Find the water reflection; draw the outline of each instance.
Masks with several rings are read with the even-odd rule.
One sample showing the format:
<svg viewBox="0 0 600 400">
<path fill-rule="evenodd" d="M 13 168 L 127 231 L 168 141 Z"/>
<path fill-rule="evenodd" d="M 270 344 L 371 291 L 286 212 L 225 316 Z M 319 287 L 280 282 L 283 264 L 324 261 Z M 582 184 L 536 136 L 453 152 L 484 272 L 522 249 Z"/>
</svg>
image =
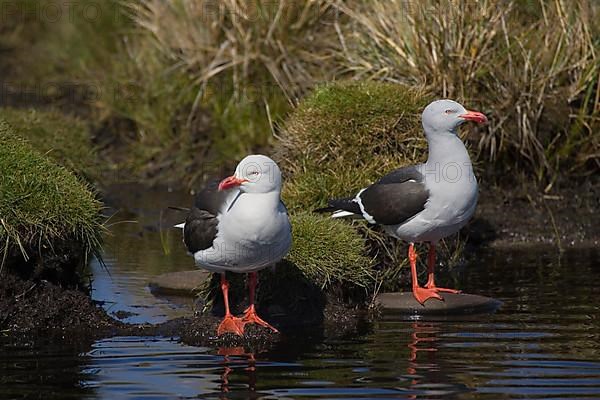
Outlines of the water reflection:
<svg viewBox="0 0 600 400">
<path fill-rule="evenodd" d="M 95 389 L 98 398 L 105 399 L 156 398 L 188 398 L 220 391 L 220 364 L 223 357 L 211 353 L 209 348 L 186 346 L 171 338 L 157 337 L 116 337 L 96 342 L 87 354 L 89 361 L 83 371 L 88 375 L 83 385 Z"/>
<path fill-rule="evenodd" d="M 66 341 L 55 338 L 40 338 L 36 341 L 25 341 L 5 336 L 0 333 L 0 399 L 30 398 L 35 399 L 79 399 L 96 398 L 95 390 L 84 384 L 87 374 L 82 368 L 87 359 L 85 354 L 90 347 L 91 343 L 72 338 Z"/>
<path fill-rule="evenodd" d="M 253 352 L 246 352 L 243 347 L 220 347 L 217 353 L 223 356 L 223 362 L 224 368 L 221 377 L 221 392 L 224 394 L 230 392 L 230 376 L 234 370 L 233 368 L 237 363 L 238 367 L 241 360 L 247 364 L 242 366 L 242 368 L 247 374 L 247 392 L 256 392 L 256 359 Z M 237 360 L 231 358 L 233 357 L 237 358 Z M 234 384 L 237 386 L 237 383 L 231 383 Z"/>
<path fill-rule="evenodd" d="M 192 312 L 193 301 L 188 298 L 171 299 L 153 296 L 148 287 L 148 282 L 152 277 L 163 273 L 190 270 L 195 269 L 193 259 L 188 256 L 182 243 L 181 231 L 170 228 L 186 216 L 169 208 L 169 206 L 189 205 L 191 197 L 183 192 L 160 190 L 148 193 L 148 189 L 141 189 L 135 186 L 113 189 L 107 201 L 116 208 L 106 211 L 114 215 L 108 223 L 110 232 L 105 238 L 103 259 L 106 268 L 94 259 L 90 265 L 90 271 L 93 277 L 92 289 L 92 298 L 97 301 L 112 315 L 127 323 L 158 323 L 178 317 L 189 316 Z"/>
</svg>

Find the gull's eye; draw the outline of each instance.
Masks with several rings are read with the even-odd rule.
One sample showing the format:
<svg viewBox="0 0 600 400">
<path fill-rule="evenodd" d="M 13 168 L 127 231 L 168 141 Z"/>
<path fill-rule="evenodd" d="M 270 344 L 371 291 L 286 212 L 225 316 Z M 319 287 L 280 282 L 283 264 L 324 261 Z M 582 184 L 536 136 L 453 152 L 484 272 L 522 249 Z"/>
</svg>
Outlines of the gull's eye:
<svg viewBox="0 0 600 400">
<path fill-rule="evenodd" d="M 259 171 L 252 171 L 248 173 L 250 174 L 248 175 L 253 175 L 255 176 L 259 175 Z"/>
<path fill-rule="evenodd" d="M 456 110 L 451 109 L 447 109 L 446 111 L 445 109 L 445 114 L 452 114 L 456 112 Z"/>
</svg>

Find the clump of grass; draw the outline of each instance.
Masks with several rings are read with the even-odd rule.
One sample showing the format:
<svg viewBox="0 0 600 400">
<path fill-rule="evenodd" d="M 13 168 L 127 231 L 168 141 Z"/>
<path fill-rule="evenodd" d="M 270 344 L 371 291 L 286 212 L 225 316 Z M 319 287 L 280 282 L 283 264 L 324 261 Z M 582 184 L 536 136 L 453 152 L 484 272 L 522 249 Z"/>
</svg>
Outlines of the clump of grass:
<svg viewBox="0 0 600 400">
<path fill-rule="evenodd" d="M 101 231 L 100 216 L 101 204 L 95 198 L 89 187 L 66 169 L 56 164 L 47 157 L 35 150 L 5 122 L 0 120 L 0 168 L 3 172 L 0 176 L 0 256 L 3 266 L 5 262 L 13 263 L 10 258 L 20 258 L 26 261 L 37 258 L 41 253 L 51 251 L 54 246 L 64 242 L 74 242 L 82 245 L 85 254 L 98 251 Z"/>
<path fill-rule="evenodd" d="M 598 35 L 593 23 L 598 19 L 598 7 L 588 0 L 580 0 L 567 4 L 560 1 L 508 1 L 504 2 L 484 1 L 479 2 L 377 0 L 368 2 L 339 2 L 335 5 L 353 21 L 341 26 L 344 42 L 341 58 L 353 75 L 409 84 L 424 84 L 431 92 L 444 97 L 463 99 L 469 104 L 482 105 L 483 110 L 491 116 L 489 125 L 480 142 L 482 153 L 486 158 L 502 161 L 505 166 L 515 162 L 532 166 L 539 179 L 551 180 L 563 168 L 574 170 L 598 167 L 600 150 L 592 124 L 598 120 L 600 106 Z"/>
<path fill-rule="evenodd" d="M 53 159 L 56 163 L 65 167 L 77 174 L 84 176 L 89 179 L 96 175 L 98 162 L 90 136 L 88 125 L 79 118 L 69 116 L 57 111 L 43 111 L 31 109 L 0 108 L 0 118 L 8 122 L 20 136 L 26 139 L 33 148 Z"/>
<path fill-rule="evenodd" d="M 290 209 L 312 209 L 326 204 L 327 199 L 337 196 L 346 196 L 367 185 L 391 170 L 408 164 L 424 161 L 426 150 L 426 141 L 421 131 L 420 115 L 429 98 L 422 90 L 391 83 L 347 81 L 319 87 L 303 101 L 284 124 L 280 141 L 277 145 L 277 159 L 287 178 L 283 196 Z"/>
<path fill-rule="evenodd" d="M 297 267 L 307 279 L 324 289 L 336 283 L 348 286 L 354 285 L 366 288 L 372 283 L 371 267 L 373 261 L 365 255 L 365 241 L 352 226 L 343 222 L 307 212 L 299 212 L 291 215 L 291 221 L 293 229 L 293 246 L 286 259 Z"/>
<path fill-rule="evenodd" d="M 141 2 L 134 2 L 130 5 L 134 21 L 153 36 L 153 42 L 158 49 L 171 60 L 175 68 L 182 68 L 194 76 L 196 83 L 200 85 L 200 95 L 205 84 L 214 77 L 225 76 L 232 81 L 237 96 L 254 87 L 253 80 L 267 76 L 291 100 L 305 92 L 319 78 L 328 74 L 326 64 L 327 52 L 323 51 L 333 45 L 334 29 L 331 23 L 336 18 L 329 0 L 303 2 L 284 0 L 275 2 L 267 0 L 248 1 L 226 0 L 217 3 L 206 0 L 189 1 L 177 0 L 166 2 L 159 0 Z"/>
</svg>

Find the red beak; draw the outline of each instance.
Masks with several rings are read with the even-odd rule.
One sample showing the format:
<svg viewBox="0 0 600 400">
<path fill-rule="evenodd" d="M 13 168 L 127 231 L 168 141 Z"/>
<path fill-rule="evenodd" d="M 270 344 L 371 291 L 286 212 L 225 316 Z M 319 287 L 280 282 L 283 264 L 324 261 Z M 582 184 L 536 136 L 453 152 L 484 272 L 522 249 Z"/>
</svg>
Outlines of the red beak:
<svg viewBox="0 0 600 400">
<path fill-rule="evenodd" d="M 459 117 L 465 119 L 465 120 L 474 121 L 478 123 L 484 123 L 488 121 L 486 116 L 482 113 L 475 111 L 467 111 L 467 113 L 465 114 L 459 115 Z"/>
<path fill-rule="evenodd" d="M 231 176 L 224 179 L 219 183 L 218 190 L 221 191 L 230 189 L 234 187 L 237 187 L 243 183 L 248 181 L 245 179 L 241 179 L 234 176 Z"/>
</svg>

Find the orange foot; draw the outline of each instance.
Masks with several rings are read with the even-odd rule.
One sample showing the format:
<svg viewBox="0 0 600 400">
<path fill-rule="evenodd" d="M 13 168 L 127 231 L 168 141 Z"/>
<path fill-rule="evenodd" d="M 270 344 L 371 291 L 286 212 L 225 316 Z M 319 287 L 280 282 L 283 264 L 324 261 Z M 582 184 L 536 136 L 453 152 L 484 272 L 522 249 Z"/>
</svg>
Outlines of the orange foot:
<svg viewBox="0 0 600 400">
<path fill-rule="evenodd" d="M 435 290 L 428 288 L 417 287 L 413 288 L 413 294 L 415 298 L 420 304 L 424 305 L 425 301 L 431 298 L 435 298 L 439 300 L 443 301 L 443 299 Z"/>
<path fill-rule="evenodd" d="M 226 333 L 231 333 L 235 334 L 239 336 L 243 336 L 244 328 L 243 330 L 244 324 L 241 319 L 234 316 L 230 314 L 225 316 L 223 320 L 220 324 L 217 330 L 217 334 L 220 336 Z"/>
<path fill-rule="evenodd" d="M 456 294 L 458 294 L 462 292 L 459 290 L 438 287 L 434 285 L 429 285 L 424 286 L 428 289 L 432 290 L 437 293 L 440 292 Z"/>
<path fill-rule="evenodd" d="M 275 328 L 259 317 L 256 312 L 254 305 L 252 305 L 246 309 L 244 315 L 242 319 L 244 325 L 247 324 L 254 323 L 269 329 L 276 333 L 280 332 Z"/>
</svg>

